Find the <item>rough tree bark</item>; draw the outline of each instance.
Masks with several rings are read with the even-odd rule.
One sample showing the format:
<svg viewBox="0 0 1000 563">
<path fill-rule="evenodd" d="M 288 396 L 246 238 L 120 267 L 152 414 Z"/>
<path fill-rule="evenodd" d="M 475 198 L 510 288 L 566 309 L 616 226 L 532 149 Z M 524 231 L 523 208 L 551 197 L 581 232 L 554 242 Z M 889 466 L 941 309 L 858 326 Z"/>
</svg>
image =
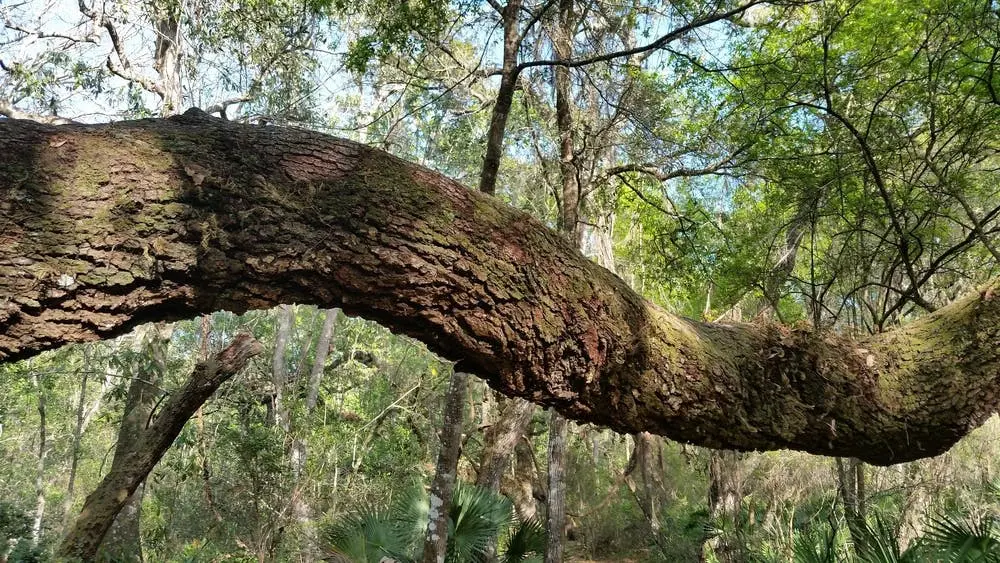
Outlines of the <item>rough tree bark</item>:
<svg viewBox="0 0 1000 563">
<path fill-rule="evenodd" d="M 108 531 L 115 517 L 173 442 L 188 420 L 215 391 L 218 387 L 243 368 L 250 358 L 262 352 L 264 348 L 249 335 L 241 334 L 228 346 L 207 362 L 201 362 L 196 365 L 187 383 L 167 400 L 155 420 L 137 436 L 131 449 L 124 453 L 121 463 L 114 464 L 101 483 L 87 498 L 81 511 L 72 528 L 63 540 L 59 552 L 62 557 L 72 560 L 93 561 L 102 539 Z"/>
<path fill-rule="evenodd" d="M 0 311 L 0 360 L 13 361 L 68 343 L 112 337 L 142 322 L 185 318 L 222 308 L 239 312 L 295 302 L 342 308 L 419 339 L 503 392 L 554 407 L 567 416 L 629 433 L 646 431 L 705 446 L 745 450 L 790 448 L 828 455 L 853 456 L 875 464 L 898 463 L 941 453 L 996 411 L 1000 398 L 1000 304 L 991 286 L 892 332 L 855 340 L 835 334 L 779 326 L 704 323 L 673 316 L 638 296 L 614 275 L 583 257 L 570 243 L 530 217 L 434 173 L 369 147 L 302 130 L 241 125 L 190 112 L 180 117 L 90 126 L 0 120 Z"/>
</svg>

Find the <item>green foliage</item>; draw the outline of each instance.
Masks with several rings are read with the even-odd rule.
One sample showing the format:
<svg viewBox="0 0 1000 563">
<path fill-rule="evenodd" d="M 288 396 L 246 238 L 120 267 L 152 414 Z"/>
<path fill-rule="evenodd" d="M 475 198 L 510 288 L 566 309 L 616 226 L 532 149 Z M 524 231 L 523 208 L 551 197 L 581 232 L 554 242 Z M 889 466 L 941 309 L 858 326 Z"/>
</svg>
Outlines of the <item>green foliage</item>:
<svg viewBox="0 0 1000 563">
<path fill-rule="evenodd" d="M 328 546 L 328 550 L 335 561 L 339 560 L 345 563 L 378 563 L 387 557 L 405 562 L 413 560 L 407 554 L 411 548 L 412 540 L 408 522 L 392 516 L 389 511 L 369 511 L 363 510 L 342 517 L 326 529 L 324 540 Z"/>
<path fill-rule="evenodd" d="M 876 513 L 872 521 L 866 521 L 855 524 L 850 531 L 855 539 L 854 546 L 857 556 L 863 560 L 875 563 L 906 563 L 919 560 L 915 547 L 904 552 L 899 544 L 896 528 L 888 518 L 880 513 Z"/>
<path fill-rule="evenodd" d="M 482 488 L 460 484 L 455 489 L 449 513 L 449 557 L 455 561 L 472 561 L 478 559 L 491 543 L 495 545 L 498 535 L 514 522 L 513 507 L 507 498 Z"/>
<path fill-rule="evenodd" d="M 35 545 L 31 537 L 31 519 L 25 512 L 6 502 L 0 501 L 0 559 L 12 563 L 39 563 L 45 560 L 43 549 Z"/>
<path fill-rule="evenodd" d="M 796 563 L 836 563 L 838 551 L 836 531 L 832 529 L 822 529 L 810 528 L 805 531 L 796 534 L 794 543 L 793 556 Z"/>
<path fill-rule="evenodd" d="M 509 527 L 506 535 L 500 542 L 500 551 L 503 555 L 502 563 L 536 563 L 542 561 L 542 555 L 545 549 L 547 537 L 543 523 L 537 520 L 522 520 Z"/>
<path fill-rule="evenodd" d="M 350 44 L 345 62 L 346 67 L 354 73 L 364 74 L 373 61 L 387 58 L 391 55 L 420 47 L 422 38 L 432 39 L 441 34 L 450 19 L 451 11 L 448 3 L 425 0 L 398 2 L 390 0 L 368 0 L 360 2 L 344 0 L 331 0 L 331 8 L 340 15 L 355 18 L 365 23 L 366 27 Z"/>
<path fill-rule="evenodd" d="M 519 522 L 514 515 L 510 500 L 485 489 L 459 482 L 448 511 L 449 534 L 446 561 L 453 563 L 483 561 L 488 546 L 501 546 L 500 559 L 505 563 L 532 561 L 541 554 L 545 544 L 545 534 L 542 526 L 536 521 Z M 427 525 L 428 496 L 419 489 L 400 497 L 390 509 L 380 510 L 365 508 L 338 518 L 324 529 L 323 537 L 326 549 L 335 559 L 347 563 L 376 563 L 383 557 L 391 557 L 403 562 L 418 560 L 417 554 L 423 549 L 423 535 Z"/>
<path fill-rule="evenodd" d="M 978 519 L 962 518 L 952 514 L 944 514 L 933 518 L 922 540 L 922 548 L 929 555 L 936 555 L 947 561 L 970 561 L 993 562 L 1000 561 L 1000 532 L 995 515 L 987 515 Z"/>
</svg>

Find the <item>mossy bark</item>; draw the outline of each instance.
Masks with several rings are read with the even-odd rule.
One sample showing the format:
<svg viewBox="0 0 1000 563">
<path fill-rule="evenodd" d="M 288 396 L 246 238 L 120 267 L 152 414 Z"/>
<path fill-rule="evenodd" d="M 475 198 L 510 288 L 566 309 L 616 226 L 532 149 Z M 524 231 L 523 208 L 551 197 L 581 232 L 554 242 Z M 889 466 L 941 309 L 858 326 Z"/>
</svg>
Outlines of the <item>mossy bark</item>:
<svg viewBox="0 0 1000 563">
<path fill-rule="evenodd" d="M 743 450 L 790 448 L 888 465 L 941 453 L 995 411 L 1000 400 L 1000 302 L 986 289 L 896 331 L 860 340 L 773 325 L 708 324 L 673 316 L 638 296 L 613 274 L 586 259 L 567 241 L 532 218 L 428 170 L 352 142 L 302 130 L 234 124 L 191 112 L 179 117 L 90 126 L 0 121 L 0 314 L 0 359 L 11 361 L 68 343 L 112 337 L 143 321 L 180 319 L 223 308 L 239 312 L 287 303 L 309 303 L 369 318 L 420 340 L 505 393 L 557 408 L 564 415 L 631 433 L 646 431 L 705 446 Z"/>
</svg>

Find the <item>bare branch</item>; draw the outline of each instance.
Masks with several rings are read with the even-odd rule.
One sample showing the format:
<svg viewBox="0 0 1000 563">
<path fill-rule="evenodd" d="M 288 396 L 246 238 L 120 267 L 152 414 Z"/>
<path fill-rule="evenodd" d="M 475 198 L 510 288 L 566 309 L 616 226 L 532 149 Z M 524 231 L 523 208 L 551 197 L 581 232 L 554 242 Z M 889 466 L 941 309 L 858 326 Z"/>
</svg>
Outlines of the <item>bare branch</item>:
<svg viewBox="0 0 1000 563">
<path fill-rule="evenodd" d="M 39 114 L 35 114 L 18 110 L 6 100 L 0 99 L 0 115 L 10 119 L 27 120 L 56 125 L 61 125 L 75 123 L 73 120 L 57 116 L 47 116 Z"/>
<path fill-rule="evenodd" d="M 532 67 L 543 66 L 561 66 L 573 68 L 632 56 L 659 49 L 698 28 L 739 15 L 754 6 L 767 3 L 767 0 L 752 0 L 748 2 L 730 10 L 695 19 L 688 23 L 671 31 L 652 42 L 641 46 L 578 59 L 567 59 L 563 60 L 555 59 L 530 61 L 522 63 L 517 67 L 519 71 Z"/>
</svg>

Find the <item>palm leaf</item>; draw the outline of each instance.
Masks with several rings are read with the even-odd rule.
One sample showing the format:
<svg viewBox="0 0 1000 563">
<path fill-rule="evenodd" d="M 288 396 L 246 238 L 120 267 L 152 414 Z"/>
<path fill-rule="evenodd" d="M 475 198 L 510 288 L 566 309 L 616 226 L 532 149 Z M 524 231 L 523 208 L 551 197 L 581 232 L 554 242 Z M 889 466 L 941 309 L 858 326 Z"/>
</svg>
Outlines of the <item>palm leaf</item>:
<svg viewBox="0 0 1000 563">
<path fill-rule="evenodd" d="M 532 558 L 541 556 L 544 552 L 547 541 L 544 525 L 536 519 L 531 519 L 518 522 L 516 526 L 512 527 L 504 542 L 505 548 L 502 559 L 502 563 L 522 563 L 528 561 Z"/>
<path fill-rule="evenodd" d="M 828 526 L 821 531 L 814 528 L 796 534 L 793 547 L 793 555 L 795 563 L 837 563 L 836 542 L 836 531 Z"/>
<path fill-rule="evenodd" d="M 933 519 L 928 530 L 922 538 L 926 550 L 933 552 L 949 561 L 967 561 L 1000 562 L 1000 539 L 997 532 L 996 520 L 992 517 L 988 516 L 978 520 L 964 519 L 954 515 L 946 514 Z"/>
<path fill-rule="evenodd" d="M 876 514 L 873 522 L 863 522 L 851 526 L 851 533 L 855 540 L 854 544 L 856 553 L 859 559 L 867 563 L 905 563 L 916 561 L 917 554 L 915 550 L 908 550 L 904 553 L 900 548 L 896 531 L 893 525 L 881 514 Z"/>
<path fill-rule="evenodd" d="M 362 511 L 357 513 L 346 515 L 326 528 L 324 539 L 330 560 L 340 563 L 377 563 L 386 557 L 403 561 L 409 561 L 405 539 L 398 521 L 385 512 L 375 511 Z"/>
<path fill-rule="evenodd" d="M 476 561 L 484 555 L 489 544 L 495 544 L 496 538 L 513 523 L 513 511 L 511 502 L 507 498 L 480 487 L 459 483 L 454 494 L 449 513 L 448 562 L 463 562 Z"/>
</svg>

